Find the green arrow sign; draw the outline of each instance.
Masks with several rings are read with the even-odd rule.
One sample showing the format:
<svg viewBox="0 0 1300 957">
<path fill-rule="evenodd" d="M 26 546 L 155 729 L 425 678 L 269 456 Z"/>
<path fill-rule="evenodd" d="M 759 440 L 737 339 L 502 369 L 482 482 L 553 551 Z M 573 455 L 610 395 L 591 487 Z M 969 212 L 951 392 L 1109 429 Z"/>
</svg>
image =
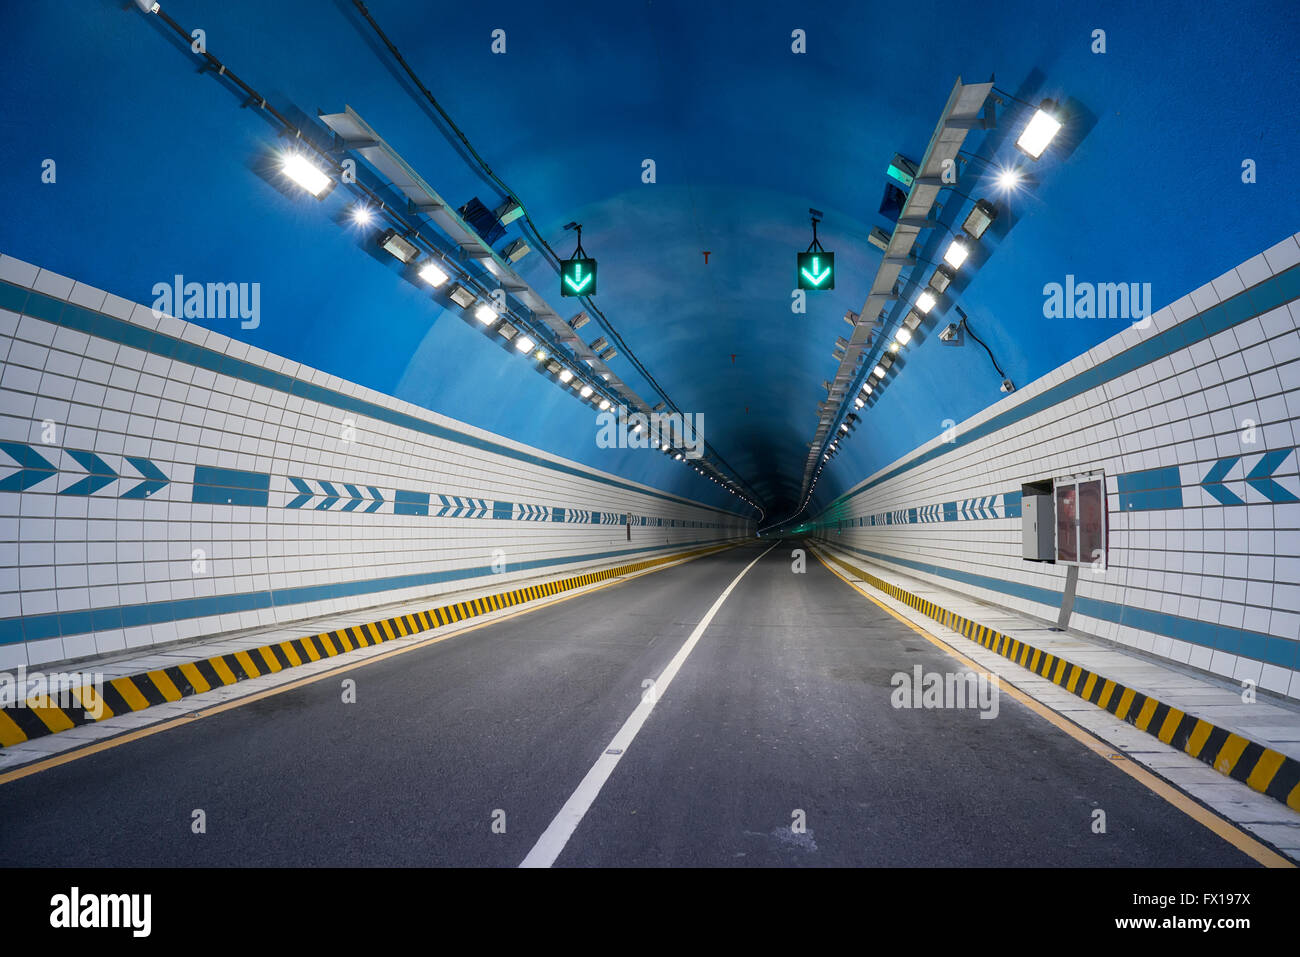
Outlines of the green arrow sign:
<svg viewBox="0 0 1300 957">
<path fill-rule="evenodd" d="M 797 289 L 821 291 L 834 288 L 834 253 L 822 252 L 797 253 Z"/>
<path fill-rule="evenodd" d="M 597 265 L 596 260 L 589 258 L 577 258 L 561 261 L 561 296 L 574 297 L 595 295 L 596 283 Z"/>
</svg>

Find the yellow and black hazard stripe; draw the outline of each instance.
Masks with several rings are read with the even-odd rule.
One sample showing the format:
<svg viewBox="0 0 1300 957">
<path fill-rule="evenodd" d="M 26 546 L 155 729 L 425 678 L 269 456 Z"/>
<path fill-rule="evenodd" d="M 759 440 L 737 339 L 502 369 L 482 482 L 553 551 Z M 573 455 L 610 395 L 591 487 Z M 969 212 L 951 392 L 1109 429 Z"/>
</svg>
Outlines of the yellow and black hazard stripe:
<svg viewBox="0 0 1300 957">
<path fill-rule="evenodd" d="M 356 626 L 211 657 L 161 669 L 105 681 L 97 701 L 92 686 L 77 687 L 55 700 L 47 696 L 28 698 L 23 705 L 0 708 L 0 746 L 8 746 L 122 714 L 135 712 L 252 678 L 452 624 L 495 611 L 675 561 L 717 552 L 735 543 L 727 542 L 471 599 Z"/>
<path fill-rule="evenodd" d="M 915 595 L 827 552 L 825 557 L 885 593 L 934 620 L 1031 671 L 1177 749 L 1211 766 L 1217 771 L 1300 811 L 1300 761 L 1282 754 L 1052 654 L 1001 633 Z"/>
</svg>

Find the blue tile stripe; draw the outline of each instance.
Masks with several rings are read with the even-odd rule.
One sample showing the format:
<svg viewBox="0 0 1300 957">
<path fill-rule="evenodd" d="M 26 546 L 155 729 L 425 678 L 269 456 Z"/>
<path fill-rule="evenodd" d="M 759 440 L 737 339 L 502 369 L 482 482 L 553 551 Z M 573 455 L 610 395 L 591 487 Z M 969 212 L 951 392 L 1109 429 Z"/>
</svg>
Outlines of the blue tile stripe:
<svg viewBox="0 0 1300 957">
<path fill-rule="evenodd" d="M 256 592 L 135 604 L 64 613 L 41 614 L 0 620 L 0 645 L 169 622 L 380 593 L 389 591 L 485 577 L 496 574 L 490 565 L 330 584 L 266 590 Z M 511 572 L 569 565 L 649 552 L 723 543 L 719 540 L 690 541 L 599 552 L 567 557 L 539 559 L 510 563 Z"/>
<path fill-rule="evenodd" d="M 195 466 L 192 501 L 197 504 L 212 504 L 265 507 L 269 504 L 269 474 L 206 466 Z"/>
<path fill-rule="evenodd" d="M 1203 340 L 1300 297 L 1300 266 L 1294 266 L 1164 331 L 1153 336 L 1049 389 L 958 435 L 955 442 L 947 442 L 919 454 L 834 500 L 827 511 L 915 468 L 1008 427 Z"/>
<path fill-rule="evenodd" d="M 1171 509 L 1181 509 L 1184 503 L 1179 466 L 1169 466 L 1117 475 L 1116 482 L 1120 511 Z"/>
<path fill-rule="evenodd" d="M 421 493 L 413 491 L 399 489 L 394 492 L 394 514 L 418 516 L 429 516 L 430 497 L 429 493 Z"/>
<path fill-rule="evenodd" d="M 1076 597 L 1073 608 L 1074 613 L 1121 625 L 1291 669 L 1300 668 L 1300 642 L 1289 639 L 1091 598 Z M 1061 604 L 1062 594 L 1056 591 L 877 552 L 834 541 L 834 547 L 860 554 L 884 563 L 900 566 L 1046 606 L 1051 612 L 1044 617 L 1055 618 Z"/>
<path fill-rule="evenodd" d="M 446 440 L 563 474 L 672 503 L 704 508 L 748 520 L 744 514 L 717 506 L 709 506 L 672 494 L 637 486 L 570 465 L 553 462 L 542 457 L 409 415 L 212 350 L 0 279 L 0 307 L 125 346 L 377 420 L 435 438 Z"/>
</svg>

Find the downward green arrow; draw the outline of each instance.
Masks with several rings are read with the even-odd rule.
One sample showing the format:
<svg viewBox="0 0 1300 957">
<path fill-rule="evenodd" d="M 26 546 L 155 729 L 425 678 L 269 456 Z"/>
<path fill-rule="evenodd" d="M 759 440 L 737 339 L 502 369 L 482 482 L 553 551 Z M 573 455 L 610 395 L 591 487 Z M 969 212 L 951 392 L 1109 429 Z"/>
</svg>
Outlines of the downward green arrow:
<svg viewBox="0 0 1300 957">
<path fill-rule="evenodd" d="M 580 293 L 592 280 L 591 274 L 582 279 L 582 268 L 580 263 L 575 265 L 575 272 L 574 276 L 565 276 L 565 281 L 575 293 Z M 581 281 L 575 281 L 580 279 Z"/>
<path fill-rule="evenodd" d="M 814 257 L 812 261 L 814 273 L 810 273 L 806 267 L 801 270 L 805 278 L 814 285 L 820 285 L 831 273 L 831 269 L 829 266 L 819 272 L 819 257 Z"/>
</svg>

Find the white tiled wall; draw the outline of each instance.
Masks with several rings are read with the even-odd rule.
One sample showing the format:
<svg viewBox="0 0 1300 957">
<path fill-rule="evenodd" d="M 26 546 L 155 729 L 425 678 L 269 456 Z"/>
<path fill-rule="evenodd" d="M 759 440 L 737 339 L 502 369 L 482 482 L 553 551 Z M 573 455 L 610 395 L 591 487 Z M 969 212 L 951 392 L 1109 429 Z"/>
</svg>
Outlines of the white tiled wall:
<svg viewBox="0 0 1300 957">
<path fill-rule="evenodd" d="M 1022 559 L 1020 518 L 999 518 L 837 528 L 837 520 L 1019 491 L 1021 483 L 1086 471 L 1105 470 L 1109 518 L 1108 567 L 1100 574 L 1081 568 L 1077 595 L 1291 640 L 1300 639 L 1300 502 L 1274 503 L 1243 480 L 1266 452 L 1292 449 L 1272 478 L 1293 496 L 1300 494 L 1296 448 L 1300 440 L 1300 301 L 1292 301 L 1114 380 L 946 453 L 854 496 L 874 475 L 822 513 L 819 537 L 862 550 L 1016 584 L 1063 590 L 1066 568 Z M 1154 314 L 1149 329 L 1131 327 L 959 425 L 959 435 L 1095 365 L 1299 263 L 1300 235 L 1291 237 Z M 1288 668 L 1076 613 L 1069 627 L 1280 693 L 1300 698 L 1300 673 Z M 1179 467 L 1184 508 L 1121 512 L 1116 475 L 1169 465 Z M 1054 622 L 1059 609 L 943 576 L 924 575 L 950 588 Z M 1200 485 L 1216 460 L 1240 455 L 1224 482 L 1246 504 L 1223 506 Z M 940 436 L 877 473 L 881 475 L 944 442 Z"/>
<path fill-rule="evenodd" d="M 594 561 L 562 563 L 563 558 L 626 551 L 632 561 L 699 542 L 722 541 L 752 531 L 752 524 L 735 515 L 677 499 L 666 500 L 643 485 L 620 479 L 632 492 L 599 481 L 612 476 L 510 441 L 169 317 L 156 318 L 149 309 L 8 257 L 0 257 L 0 278 L 365 401 L 579 470 L 586 478 L 418 432 L 0 309 L 0 441 L 30 446 L 61 471 L 24 492 L 0 492 L 0 620 L 156 602 L 475 568 L 505 561 L 504 574 L 136 627 L 86 631 L 41 640 L 0 643 L 0 667 L 30 665 L 263 625 L 481 585 L 496 591 L 508 582 L 552 572 L 570 574 Z M 192 502 L 195 466 L 213 466 L 271 474 L 268 507 Z M 677 526 L 633 525 L 630 543 L 623 525 L 493 519 L 496 500 L 524 504 L 676 520 Z M 58 495 L 87 474 L 67 450 L 91 450 L 122 477 L 90 495 Z M 170 482 L 147 500 L 120 497 L 143 480 L 126 457 L 149 458 Z M 428 517 L 393 514 L 395 489 L 433 493 Z M 482 517 L 437 517 L 439 494 L 483 501 Z M 298 510 L 285 507 L 300 494 L 289 477 L 307 479 L 315 496 Z M 324 511 L 321 480 L 331 483 L 345 499 Z M 351 497 L 342 483 L 355 485 L 366 499 L 350 512 L 341 511 Z M 0 481 L 18 470 L 8 456 L 0 456 Z M 371 514 L 369 486 L 379 489 L 385 504 Z M 195 571 L 195 550 L 203 551 L 202 569 Z M 55 425 L 53 442 L 44 433 L 47 420 Z"/>
</svg>

